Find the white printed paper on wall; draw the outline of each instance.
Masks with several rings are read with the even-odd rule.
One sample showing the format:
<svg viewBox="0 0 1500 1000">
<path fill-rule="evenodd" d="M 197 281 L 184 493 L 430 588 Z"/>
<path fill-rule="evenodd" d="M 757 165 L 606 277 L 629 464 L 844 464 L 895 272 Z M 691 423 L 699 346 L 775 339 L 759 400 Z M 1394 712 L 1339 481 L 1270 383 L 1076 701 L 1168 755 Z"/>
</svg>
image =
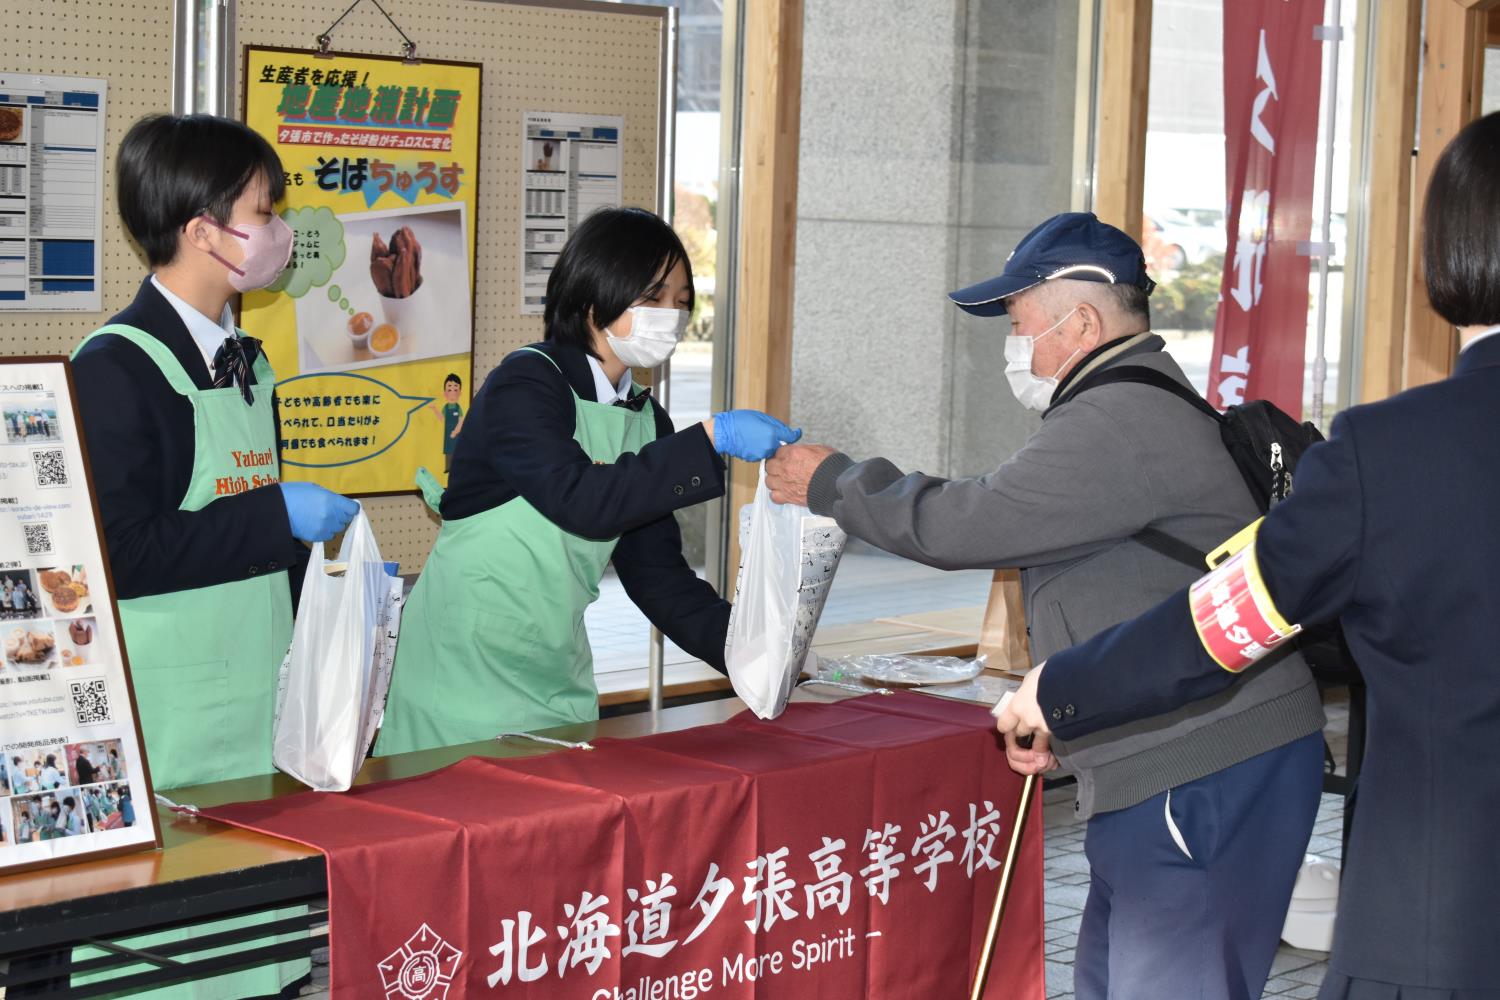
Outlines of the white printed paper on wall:
<svg viewBox="0 0 1500 1000">
<path fill-rule="evenodd" d="M 102 222 L 106 81 L 97 79 L 0 73 L 0 311 L 102 311 Z"/>
<path fill-rule="evenodd" d="M 157 843 L 156 815 L 145 771 L 117 618 L 108 578 L 65 364 L 60 361 L 13 361 L 0 363 L 0 641 L 0 873 L 102 853 L 147 848 Z"/>
<path fill-rule="evenodd" d="M 522 315 L 540 315 L 544 313 L 547 281 L 563 245 L 579 223 L 600 207 L 615 207 L 621 205 L 622 146 L 623 117 L 615 116 L 528 112 L 524 115 L 522 153 L 523 188 L 522 261 Z"/>
</svg>

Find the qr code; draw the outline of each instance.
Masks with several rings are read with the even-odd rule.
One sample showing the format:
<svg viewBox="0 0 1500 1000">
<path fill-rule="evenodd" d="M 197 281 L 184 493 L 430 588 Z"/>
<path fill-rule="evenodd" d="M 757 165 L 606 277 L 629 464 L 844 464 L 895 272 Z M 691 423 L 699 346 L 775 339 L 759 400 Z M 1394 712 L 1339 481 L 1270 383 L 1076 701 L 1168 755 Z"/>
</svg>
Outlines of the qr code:
<svg viewBox="0 0 1500 1000">
<path fill-rule="evenodd" d="M 69 486 L 69 481 L 64 450 L 60 449 L 36 449 L 32 453 L 36 482 L 39 488 Z"/>
<path fill-rule="evenodd" d="M 40 555 L 50 553 L 53 545 L 51 530 L 51 524 L 46 522 L 26 523 L 22 525 L 28 555 Z"/>
<path fill-rule="evenodd" d="M 112 722 L 112 714 L 105 678 L 69 682 L 75 724 L 86 725 Z"/>
</svg>

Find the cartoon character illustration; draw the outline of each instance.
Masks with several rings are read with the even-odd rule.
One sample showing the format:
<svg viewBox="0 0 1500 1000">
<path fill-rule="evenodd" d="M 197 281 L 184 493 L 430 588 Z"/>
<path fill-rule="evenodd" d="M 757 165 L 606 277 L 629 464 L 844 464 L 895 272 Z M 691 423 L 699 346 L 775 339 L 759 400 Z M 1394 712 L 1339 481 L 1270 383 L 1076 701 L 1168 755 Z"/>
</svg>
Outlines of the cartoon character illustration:
<svg viewBox="0 0 1500 1000">
<path fill-rule="evenodd" d="M 443 443 L 444 465 L 445 473 L 450 471 L 452 457 L 457 438 L 464 421 L 464 412 L 458 401 L 461 395 L 462 381 L 456 373 L 449 373 L 445 379 L 443 393 L 446 401 L 440 411 L 435 404 L 429 404 L 428 409 L 444 419 Z"/>
</svg>

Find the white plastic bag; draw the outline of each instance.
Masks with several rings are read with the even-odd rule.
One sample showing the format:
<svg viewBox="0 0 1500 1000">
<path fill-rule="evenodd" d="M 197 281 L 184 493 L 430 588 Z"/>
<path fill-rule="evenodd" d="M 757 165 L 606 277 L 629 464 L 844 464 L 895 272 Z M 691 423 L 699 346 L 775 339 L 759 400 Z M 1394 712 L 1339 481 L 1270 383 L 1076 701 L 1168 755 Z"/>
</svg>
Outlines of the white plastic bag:
<svg viewBox="0 0 1500 1000">
<path fill-rule="evenodd" d="M 292 644 L 280 671 L 272 757 L 277 767 L 318 791 L 347 791 L 368 752 L 383 713 L 399 627 L 403 589 L 402 580 L 386 571 L 366 514 L 361 509 L 345 532 L 337 562 L 326 562 L 323 543 L 314 544 L 300 598 Z"/>
<path fill-rule="evenodd" d="M 741 562 L 726 639 L 725 658 L 734 691 L 759 718 L 768 719 L 780 716 L 798 679 L 847 538 L 832 518 L 812 515 L 806 507 L 776 504 L 770 498 L 762 465 L 755 500 L 741 511 Z"/>
</svg>

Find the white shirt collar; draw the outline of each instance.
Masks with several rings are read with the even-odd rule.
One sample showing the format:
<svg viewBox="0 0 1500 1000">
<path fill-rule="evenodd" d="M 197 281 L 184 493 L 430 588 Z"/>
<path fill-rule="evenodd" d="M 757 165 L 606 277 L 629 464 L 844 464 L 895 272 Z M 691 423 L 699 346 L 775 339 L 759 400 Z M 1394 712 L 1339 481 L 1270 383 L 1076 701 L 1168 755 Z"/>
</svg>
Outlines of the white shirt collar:
<svg viewBox="0 0 1500 1000">
<path fill-rule="evenodd" d="M 632 372 L 628 366 L 617 383 L 612 386 L 599 361 L 591 355 L 587 355 L 587 359 L 594 379 L 596 400 L 601 403 L 611 404 L 628 398 L 632 385 Z"/>
<path fill-rule="evenodd" d="M 1460 349 L 1460 354 L 1480 341 L 1494 336 L 1500 333 L 1500 324 L 1485 330 L 1478 334 Z"/>
<path fill-rule="evenodd" d="M 204 357 L 205 363 L 211 374 L 213 367 L 213 359 L 226 337 L 236 336 L 232 311 L 227 303 L 217 324 L 169 290 L 153 274 L 151 282 L 178 314 Z"/>
</svg>

